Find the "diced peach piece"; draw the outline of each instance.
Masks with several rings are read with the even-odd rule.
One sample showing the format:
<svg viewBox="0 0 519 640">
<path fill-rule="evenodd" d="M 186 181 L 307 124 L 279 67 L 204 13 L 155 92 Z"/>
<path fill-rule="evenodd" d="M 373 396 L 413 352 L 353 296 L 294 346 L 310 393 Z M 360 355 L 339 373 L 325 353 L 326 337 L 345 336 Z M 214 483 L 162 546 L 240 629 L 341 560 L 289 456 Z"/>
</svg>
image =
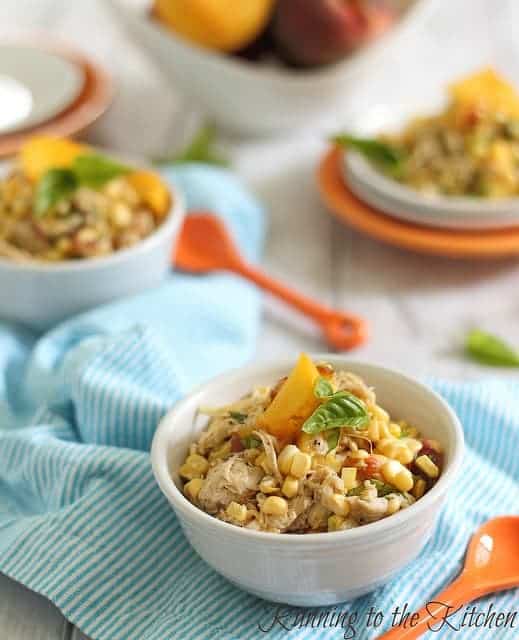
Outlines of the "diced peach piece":
<svg viewBox="0 0 519 640">
<path fill-rule="evenodd" d="M 486 68 L 463 79 L 450 87 L 450 94 L 455 107 L 459 114 L 475 113 L 479 112 L 498 113 L 508 116 L 519 117 L 519 96 L 514 87 L 492 68 Z"/>
<path fill-rule="evenodd" d="M 66 168 L 70 167 L 76 158 L 80 155 L 88 151 L 88 147 L 67 139 L 50 137 L 51 136 L 35 136 L 22 146 L 19 155 L 20 168 L 31 180 L 36 181 L 40 179 L 47 171 L 53 168 Z"/>
<path fill-rule="evenodd" d="M 293 441 L 305 420 L 310 416 L 319 404 L 319 400 L 315 397 L 314 390 L 315 381 L 319 376 L 319 372 L 309 356 L 303 353 L 292 371 L 279 390 L 273 401 L 260 418 L 259 423 L 264 429 L 284 442 Z"/>
<path fill-rule="evenodd" d="M 143 202 L 154 212 L 157 217 L 162 218 L 167 214 L 171 205 L 171 196 L 169 190 L 161 178 L 155 173 L 148 171 L 137 171 L 128 175 L 127 179 L 137 192 Z"/>
</svg>

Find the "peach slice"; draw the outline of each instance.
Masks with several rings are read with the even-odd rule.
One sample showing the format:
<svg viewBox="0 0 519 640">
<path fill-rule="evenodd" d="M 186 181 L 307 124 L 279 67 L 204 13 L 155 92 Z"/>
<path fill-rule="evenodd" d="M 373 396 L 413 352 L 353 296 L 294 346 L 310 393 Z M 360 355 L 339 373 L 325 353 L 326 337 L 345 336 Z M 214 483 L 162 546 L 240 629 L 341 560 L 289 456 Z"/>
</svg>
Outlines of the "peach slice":
<svg viewBox="0 0 519 640">
<path fill-rule="evenodd" d="M 19 162 L 21 170 L 33 181 L 37 181 L 49 170 L 55 168 L 67 168 L 71 166 L 74 161 L 79 155 L 84 154 L 89 151 L 88 147 L 67 139 L 55 138 L 47 136 L 35 136 L 25 143 L 21 149 L 19 155 Z"/>
<path fill-rule="evenodd" d="M 313 412 L 317 407 L 319 402 L 314 393 L 314 384 L 320 374 L 310 357 L 303 353 L 292 371 L 274 399 L 259 420 L 260 426 L 284 442 L 292 441 L 299 431 L 303 423 Z"/>
</svg>

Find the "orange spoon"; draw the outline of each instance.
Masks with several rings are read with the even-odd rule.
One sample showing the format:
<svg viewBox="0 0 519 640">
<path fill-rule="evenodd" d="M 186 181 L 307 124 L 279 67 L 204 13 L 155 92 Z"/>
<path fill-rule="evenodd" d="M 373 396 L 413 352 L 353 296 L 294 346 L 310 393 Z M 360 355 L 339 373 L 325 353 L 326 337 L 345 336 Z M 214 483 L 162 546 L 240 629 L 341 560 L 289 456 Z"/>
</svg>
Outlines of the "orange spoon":
<svg viewBox="0 0 519 640">
<path fill-rule="evenodd" d="M 191 272 L 202 273 L 217 270 L 228 270 L 242 276 L 291 305 L 314 320 L 320 327 L 328 343 L 337 350 L 351 349 L 364 343 L 367 337 L 367 328 L 365 322 L 355 315 L 337 311 L 316 302 L 307 297 L 297 293 L 288 287 L 271 278 L 245 261 L 238 252 L 224 224 L 217 217 L 210 214 L 201 213 L 188 215 L 179 238 L 174 263 L 180 269 Z"/>
<path fill-rule="evenodd" d="M 411 627 L 412 615 L 407 619 L 407 623 L 396 627 L 380 637 L 379 640 L 409 640 L 417 638 L 429 630 L 438 630 L 443 618 L 475 599 L 491 593 L 519 586 L 519 515 L 494 518 L 481 526 L 471 539 L 466 556 L 464 569 L 457 579 L 440 594 L 435 597 L 422 609 L 414 615 L 415 624 Z"/>
</svg>

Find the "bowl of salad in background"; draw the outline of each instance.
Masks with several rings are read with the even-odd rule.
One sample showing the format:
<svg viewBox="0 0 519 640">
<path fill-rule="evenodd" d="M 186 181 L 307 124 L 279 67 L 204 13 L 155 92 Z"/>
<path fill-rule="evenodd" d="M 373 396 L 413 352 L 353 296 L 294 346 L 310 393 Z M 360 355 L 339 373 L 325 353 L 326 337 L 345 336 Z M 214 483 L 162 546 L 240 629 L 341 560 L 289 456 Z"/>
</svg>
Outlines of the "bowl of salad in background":
<svg viewBox="0 0 519 640">
<path fill-rule="evenodd" d="M 308 126 L 315 120 L 342 110 L 361 75 L 382 59 L 393 42 L 407 28 L 413 28 L 428 16 L 437 0 L 346 0 L 342 2 L 310 2 L 306 0 L 251 0 L 229 10 L 228 3 L 222 0 L 193 3 L 193 8 L 174 0 L 134 0 L 130 3 L 119 0 L 106 0 L 119 20 L 151 55 L 174 85 L 180 89 L 190 101 L 190 107 L 206 113 L 210 119 L 227 130 L 248 134 L 262 134 Z"/>
<path fill-rule="evenodd" d="M 338 135 L 334 140 L 345 148 L 343 171 L 346 182 L 360 199 L 387 213 L 420 224 L 456 228 L 504 228 L 519 225 L 519 96 L 512 85 L 492 69 L 484 69 L 468 76 L 450 86 L 447 101 L 442 99 L 436 113 L 416 117 L 416 107 L 409 105 L 388 107 L 376 106 L 354 119 L 352 125 L 355 135 Z M 429 105 L 428 113 L 436 105 Z"/>
<path fill-rule="evenodd" d="M 171 190 L 158 175 L 144 167 L 134 166 L 110 154 L 64 139 L 37 137 L 28 141 L 0 179 L 0 318 L 18 322 L 38 330 L 44 330 L 72 315 L 118 298 L 134 294 L 159 284 L 170 269 L 172 251 L 182 223 L 184 210 L 181 195 Z"/>
<path fill-rule="evenodd" d="M 298 606 L 323 606 L 351 600 L 382 585 L 423 550 L 461 464 L 464 449 L 462 427 L 452 410 L 436 393 L 420 383 L 395 371 L 330 355 L 311 359 L 302 355 L 294 368 L 293 360 L 246 366 L 207 382 L 187 396 L 160 422 L 152 445 L 151 462 L 158 483 L 176 513 L 191 545 L 206 562 L 235 584 L 261 598 Z M 406 431 L 416 426 L 421 433 Z"/>
</svg>

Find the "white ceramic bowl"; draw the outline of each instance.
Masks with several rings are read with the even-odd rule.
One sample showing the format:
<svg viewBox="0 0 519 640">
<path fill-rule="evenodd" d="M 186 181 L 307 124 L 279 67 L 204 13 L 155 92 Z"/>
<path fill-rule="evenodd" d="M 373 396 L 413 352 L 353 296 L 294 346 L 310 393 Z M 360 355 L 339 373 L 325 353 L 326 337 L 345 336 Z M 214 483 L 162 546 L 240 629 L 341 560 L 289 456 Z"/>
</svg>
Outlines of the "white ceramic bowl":
<svg viewBox="0 0 519 640">
<path fill-rule="evenodd" d="M 172 206 L 164 222 L 149 236 L 134 246 L 101 258 L 59 262 L 50 264 L 41 262 L 27 263 L 17 263 L 0 257 L 0 320 L 14 321 L 39 331 L 46 330 L 71 316 L 119 298 L 130 296 L 159 285 L 171 268 L 171 257 L 184 217 L 184 205 L 182 195 L 176 191 L 172 191 Z"/>
<path fill-rule="evenodd" d="M 146 49 L 164 72 L 166 77 L 190 99 L 189 108 L 205 111 L 215 123 L 230 131 L 246 134 L 264 134 L 311 126 L 313 121 L 343 112 L 349 96 L 356 88 L 360 75 L 368 73 L 372 65 L 382 64 L 389 48 L 406 28 L 413 28 L 427 17 L 437 0 L 418 0 L 388 33 L 339 63 L 316 70 L 292 70 L 279 66 L 260 64 L 205 50 L 177 36 L 149 17 L 150 0 L 105 0 L 136 41 Z"/>
<path fill-rule="evenodd" d="M 160 423 L 153 441 L 151 457 L 155 477 L 178 517 L 188 540 L 201 557 L 218 572 L 240 587 L 262 598 L 288 604 L 306 606 L 321 606 L 346 601 L 371 591 L 386 582 L 421 552 L 432 533 L 438 513 L 462 461 L 464 441 L 461 425 L 450 407 L 433 391 L 416 381 L 401 374 L 378 366 L 349 361 L 344 357 L 327 355 L 323 357 L 338 368 L 350 370 L 358 374 L 374 387 L 380 404 L 395 416 L 417 425 L 426 436 L 437 438 L 446 449 L 445 468 L 437 484 L 421 499 L 407 509 L 380 521 L 348 531 L 299 535 L 295 534 L 274 534 L 243 529 L 216 519 L 195 507 L 182 494 L 178 469 L 184 460 L 188 447 L 206 425 L 206 420 L 196 416 L 199 405 L 218 406 L 237 399 L 256 385 L 272 384 L 291 369 L 293 361 L 248 366 L 220 376 L 198 388 L 178 404 Z"/>
<path fill-rule="evenodd" d="M 377 209 L 398 218 L 418 224 L 455 229 L 500 229 L 519 226 L 519 198 L 486 199 L 482 198 L 456 197 L 423 194 L 385 176 L 360 154 L 353 152 L 344 153 L 343 170 L 344 179 L 355 195 Z M 355 134 L 372 137 L 384 132 L 397 132 L 403 128 L 412 116 L 433 112 L 443 106 L 444 100 L 438 100 L 436 104 L 423 106 L 406 104 L 378 105 L 350 119 L 350 125 Z"/>
</svg>

